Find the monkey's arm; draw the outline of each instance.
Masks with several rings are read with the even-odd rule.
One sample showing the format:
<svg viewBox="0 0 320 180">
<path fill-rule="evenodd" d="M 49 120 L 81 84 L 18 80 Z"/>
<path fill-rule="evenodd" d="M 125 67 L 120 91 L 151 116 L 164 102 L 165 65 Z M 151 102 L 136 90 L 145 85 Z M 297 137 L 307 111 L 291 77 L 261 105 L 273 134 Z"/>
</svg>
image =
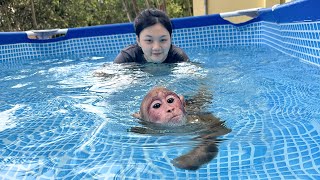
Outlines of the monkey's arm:
<svg viewBox="0 0 320 180">
<path fill-rule="evenodd" d="M 217 143 L 221 141 L 216 138 L 219 136 L 224 135 L 232 131 L 226 127 L 225 128 L 224 122 L 219 121 L 209 125 L 202 135 L 198 136 L 196 139 L 200 140 L 201 142 L 199 145 L 189 152 L 177 158 L 176 158 L 172 161 L 173 165 L 179 168 L 191 170 L 197 170 L 201 166 L 209 162 L 218 155 L 218 150 Z"/>
<path fill-rule="evenodd" d="M 203 141 L 205 142 L 201 142 L 201 144 L 186 154 L 183 155 L 177 158 L 176 158 L 172 161 L 173 165 L 179 168 L 183 169 L 192 170 L 196 170 L 202 166 L 202 165 L 207 163 L 211 161 L 218 153 L 218 149 L 217 145 L 215 141 L 207 142 Z"/>
<path fill-rule="evenodd" d="M 207 125 L 206 133 L 204 133 L 198 137 L 196 138 L 205 139 L 215 138 L 219 136 L 225 135 L 231 132 L 231 129 L 227 128 L 224 123 L 224 121 L 215 121 L 214 123 L 210 124 Z"/>
<path fill-rule="evenodd" d="M 132 128 L 128 129 L 128 132 L 133 132 L 139 134 L 163 134 L 163 132 L 162 131 L 149 128 L 143 127 L 130 127 Z"/>
</svg>

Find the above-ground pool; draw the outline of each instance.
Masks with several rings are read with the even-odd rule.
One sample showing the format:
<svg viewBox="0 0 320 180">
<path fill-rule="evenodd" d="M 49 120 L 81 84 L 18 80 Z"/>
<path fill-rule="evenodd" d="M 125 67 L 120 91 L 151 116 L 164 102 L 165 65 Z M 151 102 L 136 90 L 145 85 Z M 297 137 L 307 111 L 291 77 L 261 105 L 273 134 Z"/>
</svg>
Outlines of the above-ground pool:
<svg viewBox="0 0 320 180">
<path fill-rule="evenodd" d="M 320 179 L 320 40 L 320 15 L 317 9 L 320 4 L 317 0 L 296 1 L 270 9 L 260 9 L 258 17 L 246 23 L 234 25 L 216 15 L 173 19 L 173 43 L 185 49 L 192 62 L 172 64 L 113 64 L 112 62 L 119 50 L 136 40 L 131 23 L 78 28 L 70 28 L 65 36 L 44 40 L 28 39 L 25 32 L 0 33 L 0 179 L 7 179 Z M 199 92 L 210 94 L 205 110 L 222 119 L 231 132 L 218 138 L 218 156 L 197 170 L 185 170 L 174 167 L 171 160 L 186 153 L 199 144 L 196 133 L 188 133 L 138 134 L 130 131 L 131 128 L 144 126 L 131 115 L 139 110 L 140 103 L 145 94 L 154 86 L 164 86 L 188 98 L 192 97 Z"/>
</svg>

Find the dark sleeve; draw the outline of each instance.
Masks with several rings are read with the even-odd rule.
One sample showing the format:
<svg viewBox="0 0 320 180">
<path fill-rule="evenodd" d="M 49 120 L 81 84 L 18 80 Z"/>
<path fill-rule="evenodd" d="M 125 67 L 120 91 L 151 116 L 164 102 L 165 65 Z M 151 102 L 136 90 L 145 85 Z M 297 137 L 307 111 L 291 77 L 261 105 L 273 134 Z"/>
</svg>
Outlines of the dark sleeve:
<svg viewBox="0 0 320 180">
<path fill-rule="evenodd" d="M 184 62 L 189 61 L 189 57 L 188 56 L 181 48 L 177 47 L 176 50 L 176 56 L 179 56 L 177 58 L 182 62 Z"/>
<path fill-rule="evenodd" d="M 172 63 L 181 62 L 185 62 L 189 61 L 189 58 L 185 52 L 180 48 L 174 45 L 172 45 L 172 47 L 170 51 L 168 56 L 170 56 L 166 59 L 165 63 Z"/>
<path fill-rule="evenodd" d="M 140 47 L 136 44 L 131 44 L 133 45 L 130 45 L 121 50 L 121 51 L 116 58 L 115 57 L 114 63 L 125 63 L 136 62 L 140 63 L 144 61 L 143 57 L 143 53 Z"/>
<path fill-rule="evenodd" d="M 113 62 L 116 63 L 121 63 L 132 62 L 131 57 L 129 54 L 122 50 L 121 51 L 114 60 Z"/>
</svg>

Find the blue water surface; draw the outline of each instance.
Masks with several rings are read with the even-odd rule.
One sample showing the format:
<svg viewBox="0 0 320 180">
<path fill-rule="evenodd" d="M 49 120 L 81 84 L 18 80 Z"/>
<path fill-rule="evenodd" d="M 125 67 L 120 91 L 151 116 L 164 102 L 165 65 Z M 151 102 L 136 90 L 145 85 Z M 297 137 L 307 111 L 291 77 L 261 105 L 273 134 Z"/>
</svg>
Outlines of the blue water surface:
<svg viewBox="0 0 320 180">
<path fill-rule="evenodd" d="M 175 64 L 151 64 L 147 65 L 127 64 L 113 64 L 112 61 L 116 54 L 111 54 L 104 57 L 64 57 L 52 59 L 36 59 L 29 61 L 1 62 L 0 70 L 0 178 L 27 179 L 320 179 L 320 68 L 279 52 L 267 46 L 253 47 L 210 48 L 186 50 L 192 62 Z M 131 127 L 142 126 L 131 115 L 138 110 L 144 95 L 154 86 L 165 86 L 188 98 L 196 94 L 200 89 L 204 88 L 213 95 L 212 103 L 207 105 L 207 110 L 223 120 L 232 132 L 222 137 L 223 141 L 219 145 L 219 153 L 217 157 L 196 171 L 183 170 L 173 166 L 171 160 L 191 150 L 195 145 L 192 134 L 174 135 L 144 135 L 127 132 Z"/>
</svg>

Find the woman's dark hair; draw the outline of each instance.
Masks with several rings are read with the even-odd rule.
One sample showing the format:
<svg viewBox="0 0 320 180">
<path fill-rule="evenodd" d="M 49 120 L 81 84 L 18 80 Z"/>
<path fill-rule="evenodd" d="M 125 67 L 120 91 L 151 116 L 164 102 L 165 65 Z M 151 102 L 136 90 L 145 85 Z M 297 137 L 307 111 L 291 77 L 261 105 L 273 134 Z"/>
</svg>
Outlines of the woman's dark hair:
<svg viewBox="0 0 320 180">
<path fill-rule="evenodd" d="M 165 12 L 162 11 L 157 9 L 151 8 L 152 9 L 147 9 L 143 11 L 135 18 L 134 23 L 135 32 L 138 37 L 140 37 L 140 34 L 142 30 L 146 28 L 154 25 L 158 23 L 162 24 L 169 32 L 170 36 L 171 36 L 172 32 L 172 25 L 170 19 Z"/>
</svg>

